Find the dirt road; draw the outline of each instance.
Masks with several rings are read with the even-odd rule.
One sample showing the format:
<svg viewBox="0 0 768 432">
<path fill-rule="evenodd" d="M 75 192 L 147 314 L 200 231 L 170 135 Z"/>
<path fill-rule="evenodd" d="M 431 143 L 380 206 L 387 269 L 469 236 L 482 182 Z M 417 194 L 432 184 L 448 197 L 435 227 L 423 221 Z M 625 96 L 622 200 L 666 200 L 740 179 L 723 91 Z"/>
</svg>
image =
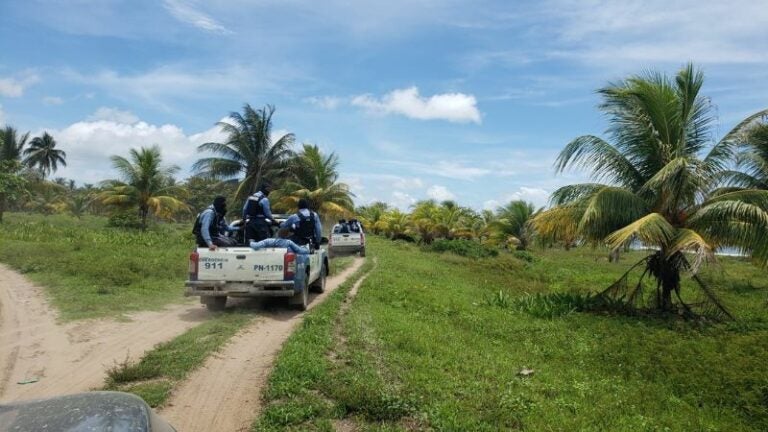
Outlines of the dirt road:
<svg viewBox="0 0 768 432">
<path fill-rule="evenodd" d="M 100 387 L 104 384 L 106 369 L 127 357 L 138 359 L 145 352 L 158 343 L 169 340 L 206 319 L 209 315 L 201 305 L 189 302 L 184 304 L 171 306 L 162 311 L 131 314 L 128 322 L 104 319 L 80 321 L 62 324 L 57 323 L 57 314 L 47 303 L 42 289 L 7 267 L 0 264 L 0 402 L 19 400 L 74 393 Z"/>
<path fill-rule="evenodd" d="M 221 352 L 208 358 L 203 367 L 196 371 L 174 391 L 167 405 L 160 414 L 180 431 L 188 432 L 203 431 L 216 431 L 229 432 L 250 430 L 251 423 L 260 410 L 260 393 L 265 384 L 271 367 L 280 348 L 303 317 L 302 313 L 279 308 L 274 311 L 265 311 L 260 320 L 236 335 Z M 328 278 L 326 292 L 313 298 L 310 308 L 318 304 L 361 266 L 364 260 L 357 257 L 351 266 L 339 274 Z"/>
</svg>

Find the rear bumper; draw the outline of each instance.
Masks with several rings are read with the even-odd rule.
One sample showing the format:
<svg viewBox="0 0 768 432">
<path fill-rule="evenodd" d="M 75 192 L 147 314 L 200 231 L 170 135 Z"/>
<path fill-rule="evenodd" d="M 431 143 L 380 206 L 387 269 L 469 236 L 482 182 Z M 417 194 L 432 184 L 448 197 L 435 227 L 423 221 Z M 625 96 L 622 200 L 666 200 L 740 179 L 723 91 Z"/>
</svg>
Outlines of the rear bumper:
<svg viewBox="0 0 768 432">
<path fill-rule="evenodd" d="M 295 285 L 294 281 L 259 281 L 251 283 L 245 282 L 209 281 L 186 281 L 185 296 L 216 297 L 289 297 L 295 295 Z"/>
<path fill-rule="evenodd" d="M 355 253 L 360 251 L 365 245 L 333 245 L 328 247 L 330 252 L 337 253 Z"/>
</svg>

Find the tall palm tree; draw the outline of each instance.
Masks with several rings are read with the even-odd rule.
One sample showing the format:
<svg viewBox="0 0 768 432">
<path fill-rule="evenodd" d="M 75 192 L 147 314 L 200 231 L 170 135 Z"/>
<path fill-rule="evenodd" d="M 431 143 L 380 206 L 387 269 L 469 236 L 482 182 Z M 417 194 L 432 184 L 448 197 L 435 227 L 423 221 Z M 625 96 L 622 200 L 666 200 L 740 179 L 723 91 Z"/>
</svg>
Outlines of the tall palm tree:
<svg viewBox="0 0 768 432">
<path fill-rule="evenodd" d="M 737 157 L 737 171 L 730 171 L 727 175 L 727 183 L 732 187 L 746 189 L 757 189 L 768 190 L 768 123 L 761 122 L 753 125 L 743 136 L 743 141 L 740 152 Z"/>
<path fill-rule="evenodd" d="M 748 127 L 768 111 L 762 111 L 744 120 L 713 146 L 711 141 L 714 118 L 709 100 L 699 95 L 704 78 L 701 72 L 689 65 L 677 73 L 674 80 L 656 73 L 633 77 L 598 90 L 603 100 L 599 107 L 607 116 L 610 124 L 607 132 L 612 143 L 595 136 L 581 136 L 569 143 L 558 157 L 556 164 L 558 172 L 573 167 L 590 170 L 595 183 L 565 186 L 553 194 L 552 201 L 555 207 L 537 217 L 537 225 L 547 227 L 568 216 L 578 227 L 579 236 L 587 242 L 606 243 L 614 250 L 636 240 L 658 249 L 635 266 L 644 265 L 644 271 L 637 285 L 632 287 L 627 284 L 629 272 L 605 292 L 637 303 L 644 299 L 651 306 L 667 311 L 678 309 L 673 302 L 673 294 L 677 297 L 679 309 L 687 313 L 694 313 L 681 296 L 681 272 L 690 271 L 697 282 L 707 311 L 728 314 L 696 274 L 701 264 L 715 259 L 714 252 L 720 246 L 734 246 L 751 253 L 764 264 L 768 262 L 768 192 L 755 190 L 730 191 L 714 196 L 710 194 L 733 159 L 738 139 Z M 643 297 L 643 280 L 647 275 L 656 280 L 656 290 L 651 297 Z"/>
<path fill-rule="evenodd" d="M 11 126 L 6 125 L 4 129 L 0 130 L 0 161 L 21 161 L 23 151 L 29 136 L 29 132 L 19 136 L 17 130 Z"/>
<path fill-rule="evenodd" d="M 507 205 L 496 209 L 496 219 L 492 226 L 494 233 L 504 245 L 514 245 L 517 249 L 524 250 L 528 247 L 532 240 L 533 230 L 531 226 L 531 221 L 536 213 L 536 209 L 534 205 L 521 200 L 510 201 Z"/>
<path fill-rule="evenodd" d="M 325 156 L 316 145 L 304 144 L 301 152 L 290 161 L 290 176 L 279 190 L 274 192 L 275 209 L 294 210 L 299 199 L 303 198 L 308 200 L 311 208 L 326 216 L 352 215 L 354 205 L 348 184 L 338 182 L 338 156 L 332 152 Z"/>
<path fill-rule="evenodd" d="M 66 153 L 62 150 L 56 148 L 56 141 L 47 131 L 40 137 L 36 137 L 31 140 L 29 146 L 23 152 L 24 158 L 24 164 L 32 168 L 37 168 L 42 174 L 44 178 L 58 169 L 58 163 L 66 167 Z"/>
<path fill-rule="evenodd" d="M 385 215 L 389 209 L 388 203 L 380 202 L 375 202 L 369 205 L 360 207 L 354 212 L 357 214 L 360 221 L 366 228 L 375 234 L 380 233 L 376 225 Z"/>
<path fill-rule="evenodd" d="M 274 185 L 282 181 L 286 162 L 293 154 L 291 147 L 294 141 L 294 135 L 290 132 L 274 141 L 272 135 L 272 118 L 275 108 L 269 105 L 261 109 L 255 110 L 248 104 L 244 104 L 243 113 L 231 112 L 229 120 L 217 123 L 228 136 L 225 143 L 208 142 L 199 146 L 197 151 L 210 152 L 218 156 L 199 159 L 192 167 L 201 176 L 217 179 L 239 184 L 236 193 L 236 200 L 243 200 L 265 181 Z"/>
<path fill-rule="evenodd" d="M 139 150 L 133 149 L 129 151 L 130 160 L 120 156 L 111 156 L 112 165 L 120 174 L 121 180 L 108 180 L 102 183 L 106 189 L 98 195 L 103 204 L 116 206 L 120 208 L 137 208 L 142 228 L 146 229 L 148 216 L 150 212 L 156 215 L 167 217 L 171 212 L 188 210 L 187 206 L 178 197 L 182 196 L 184 192 L 183 188 L 176 185 L 172 176 L 180 169 L 176 166 L 163 166 L 159 146 L 154 146 L 147 148 L 143 147 Z"/>
</svg>

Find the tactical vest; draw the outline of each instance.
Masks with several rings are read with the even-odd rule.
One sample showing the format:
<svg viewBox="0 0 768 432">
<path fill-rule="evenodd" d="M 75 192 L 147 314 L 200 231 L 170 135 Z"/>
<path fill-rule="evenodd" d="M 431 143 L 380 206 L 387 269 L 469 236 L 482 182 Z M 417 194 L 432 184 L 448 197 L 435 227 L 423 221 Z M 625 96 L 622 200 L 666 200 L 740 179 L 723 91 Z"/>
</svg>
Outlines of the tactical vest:
<svg viewBox="0 0 768 432">
<path fill-rule="evenodd" d="M 314 242 L 315 240 L 315 214 L 310 211 L 309 216 L 305 216 L 300 212 L 296 213 L 299 219 L 298 227 L 294 231 L 294 236 L 298 238 L 303 239 Z"/>
<path fill-rule="evenodd" d="M 250 219 L 259 218 L 264 218 L 265 216 L 263 208 L 260 202 L 266 197 L 262 196 L 256 201 L 249 199 L 249 203 L 246 214 Z"/>
<path fill-rule="evenodd" d="M 208 208 L 199 213 L 196 219 L 193 229 L 193 234 L 195 234 L 198 245 L 203 246 L 207 245 L 202 235 L 202 228 L 201 224 L 202 220 L 202 215 L 207 211 L 212 211 L 214 216 L 208 229 L 210 238 L 213 239 L 219 235 L 220 235 L 219 228 L 220 223 L 221 225 L 221 218 L 217 212 L 214 209 Z"/>
</svg>

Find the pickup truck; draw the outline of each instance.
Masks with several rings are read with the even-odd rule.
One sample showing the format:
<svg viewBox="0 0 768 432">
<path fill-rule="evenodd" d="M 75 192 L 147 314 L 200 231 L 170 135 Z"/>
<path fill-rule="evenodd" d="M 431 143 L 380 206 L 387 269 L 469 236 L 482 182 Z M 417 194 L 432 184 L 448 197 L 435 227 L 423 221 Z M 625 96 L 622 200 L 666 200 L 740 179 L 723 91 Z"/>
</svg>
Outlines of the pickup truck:
<svg viewBox="0 0 768 432">
<path fill-rule="evenodd" d="M 208 309 L 213 311 L 225 309 L 227 297 L 287 297 L 291 304 L 302 310 L 306 310 L 309 298 L 308 291 L 311 289 L 320 293 L 324 291 L 329 270 L 329 261 L 327 252 L 322 248 L 315 249 L 309 255 L 295 254 L 284 248 L 270 248 L 255 250 L 245 245 L 232 247 L 220 247 L 213 251 L 200 246 L 189 255 L 189 277 L 186 283 L 185 296 L 198 296 Z"/>
<path fill-rule="evenodd" d="M 350 254 L 359 253 L 361 257 L 365 257 L 365 235 L 361 226 L 359 225 L 350 230 L 348 226 L 337 224 L 333 229 L 329 240 L 328 251 L 332 257 L 342 254 Z"/>
</svg>

